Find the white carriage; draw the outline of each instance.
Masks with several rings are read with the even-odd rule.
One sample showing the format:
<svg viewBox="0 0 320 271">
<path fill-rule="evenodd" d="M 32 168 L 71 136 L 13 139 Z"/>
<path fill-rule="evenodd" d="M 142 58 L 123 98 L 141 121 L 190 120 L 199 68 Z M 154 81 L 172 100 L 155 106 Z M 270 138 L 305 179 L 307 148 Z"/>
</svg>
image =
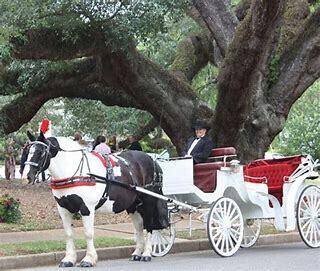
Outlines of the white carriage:
<svg viewBox="0 0 320 271">
<path fill-rule="evenodd" d="M 315 248 L 320 246 L 320 188 L 315 185 L 308 185 L 307 179 L 319 178 L 319 174 L 314 169 L 319 165 L 309 156 L 295 156 L 276 159 L 263 159 L 254 161 L 242 167 L 237 160 L 232 160 L 236 155 L 234 147 L 214 149 L 208 163 L 193 165 L 192 157 L 177 158 L 169 160 L 157 160 L 163 171 L 163 199 L 168 201 L 175 209 L 187 208 L 192 212 L 201 212 L 206 221 L 208 238 L 214 251 L 221 256 L 232 256 L 240 247 L 249 247 L 255 244 L 259 236 L 261 225 L 261 219 L 274 219 L 275 228 L 280 231 L 294 231 L 297 223 L 302 240 L 310 247 Z M 168 229 L 153 232 L 153 256 L 162 256 L 168 253 L 173 244 L 175 236 L 174 224 Z"/>
</svg>

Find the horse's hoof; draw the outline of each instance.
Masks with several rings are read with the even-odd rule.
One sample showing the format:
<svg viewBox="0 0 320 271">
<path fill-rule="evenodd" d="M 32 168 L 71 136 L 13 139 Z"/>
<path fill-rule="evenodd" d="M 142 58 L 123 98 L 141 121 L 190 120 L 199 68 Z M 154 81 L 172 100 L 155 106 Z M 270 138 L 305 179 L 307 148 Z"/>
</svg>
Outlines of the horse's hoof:
<svg viewBox="0 0 320 271">
<path fill-rule="evenodd" d="M 66 267 L 72 267 L 75 265 L 71 262 L 60 262 L 59 267 L 65 268 Z"/>
<path fill-rule="evenodd" d="M 80 267 L 93 267 L 93 264 L 89 262 L 83 261 L 80 263 Z"/>
<path fill-rule="evenodd" d="M 138 255 L 132 255 L 131 259 L 129 260 L 134 261 L 140 261 L 142 257 Z"/>
<path fill-rule="evenodd" d="M 146 262 L 150 262 L 151 260 L 151 256 L 143 256 L 141 260 L 142 261 Z"/>
</svg>

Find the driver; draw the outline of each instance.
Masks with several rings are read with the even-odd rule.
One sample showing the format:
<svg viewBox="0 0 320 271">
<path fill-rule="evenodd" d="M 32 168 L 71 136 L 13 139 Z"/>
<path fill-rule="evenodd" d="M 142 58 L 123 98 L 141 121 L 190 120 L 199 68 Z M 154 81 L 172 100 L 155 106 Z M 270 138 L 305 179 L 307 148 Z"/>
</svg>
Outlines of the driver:
<svg viewBox="0 0 320 271">
<path fill-rule="evenodd" d="M 207 160 L 213 148 L 213 143 L 212 141 L 207 134 L 207 133 L 210 128 L 208 124 L 201 120 L 197 120 L 195 126 L 194 124 L 195 135 L 188 140 L 186 147 L 182 154 L 186 156 L 192 156 L 193 158 L 194 164 L 203 163 L 207 162 Z"/>
</svg>

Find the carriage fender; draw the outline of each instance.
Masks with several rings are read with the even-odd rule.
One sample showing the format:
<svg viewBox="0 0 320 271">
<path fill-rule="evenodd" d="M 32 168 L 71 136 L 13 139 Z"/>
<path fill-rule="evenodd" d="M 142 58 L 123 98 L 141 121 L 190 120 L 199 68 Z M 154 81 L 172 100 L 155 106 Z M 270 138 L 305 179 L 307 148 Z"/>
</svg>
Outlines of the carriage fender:
<svg viewBox="0 0 320 271">
<path fill-rule="evenodd" d="M 248 202 L 249 200 L 249 196 L 247 192 L 243 178 L 243 174 L 242 171 L 241 171 L 234 173 L 234 172 L 218 170 L 217 173 L 217 186 L 216 190 L 217 196 L 221 197 L 222 196 L 226 196 L 231 198 L 236 197 L 242 201 L 244 202 Z"/>
<path fill-rule="evenodd" d="M 252 215 L 255 217 L 259 217 L 265 212 L 262 209 L 260 204 L 262 200 L 265 200 L 267 205 L 269 200 L 255 192 L 259 191 L 267 193 L 267 186 L 264 184 L 255 184 L 245 182 L 243 176 L 243 171 L 241 170 L 237 172 L 227 171 L 218 171 L 217 174 L 217 190 L 215 193 L 219 194 L 216 196 L 222 196 L 234 199 L 239 206 L 242 212 L 244 217 L 251 217 Z"/>
</svg>

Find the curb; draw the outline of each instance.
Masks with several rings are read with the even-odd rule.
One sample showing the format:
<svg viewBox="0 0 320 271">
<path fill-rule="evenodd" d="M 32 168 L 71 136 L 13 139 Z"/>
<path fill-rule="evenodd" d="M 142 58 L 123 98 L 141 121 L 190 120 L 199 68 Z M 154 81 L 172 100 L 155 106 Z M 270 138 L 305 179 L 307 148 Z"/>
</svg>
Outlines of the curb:
<svg viewBox="0 0 320 271">
<path fill-rule="evenodd" d="M 46 253 L 29 255 L 1 257 L 0 260 L 0 270 L 36 267 L 41 266 L 58 265 L 65 255 L 65 252 L 52 252 L 50 253 Z M 185 240 L 176 242 L 170 252 L 171 253 L 178 253 L 195 251 L 206 250 L 211 250 L 211 247 L 207 239 L 199 239 L 197 240 Z M 97 251 L 99 261 L 106 260 L 129 258 L 134 250 L 134 246 L 122 246 L 124 247 L 100 248 Z M 297 233 L 285 233 L 283 234 L 273 234 L 260 236 L 256 244 L 256 246 L 296 242 L 301 241 L 300 235 Z M 85 255 L 85 250 L 79 250 L 77 253 L 77 258 L 82 259 Z"/>
</svg>

